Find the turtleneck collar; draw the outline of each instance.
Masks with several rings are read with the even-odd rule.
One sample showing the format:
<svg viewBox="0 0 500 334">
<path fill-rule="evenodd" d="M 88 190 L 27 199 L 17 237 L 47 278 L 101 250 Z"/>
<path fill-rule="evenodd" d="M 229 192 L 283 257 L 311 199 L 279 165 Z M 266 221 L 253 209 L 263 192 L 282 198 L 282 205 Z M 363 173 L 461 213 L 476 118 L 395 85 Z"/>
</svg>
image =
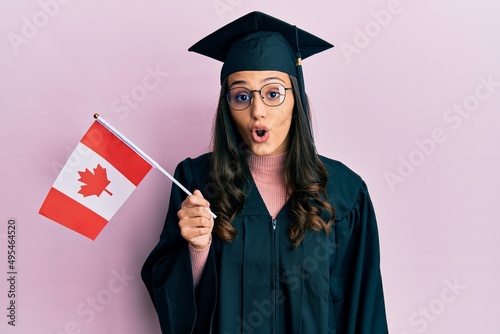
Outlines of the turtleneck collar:
<svg viewBox="0 0 500 334">
<path fill-rule="evenodd" d="M 247 162 L 251 171 L 272 172 L 276 173 L 282 171 L 287 153 L 283 153 L 275 155 L 263 156 L 256 155 L 249 151 L 248 150 L 247 157 Z"/>
</svg>

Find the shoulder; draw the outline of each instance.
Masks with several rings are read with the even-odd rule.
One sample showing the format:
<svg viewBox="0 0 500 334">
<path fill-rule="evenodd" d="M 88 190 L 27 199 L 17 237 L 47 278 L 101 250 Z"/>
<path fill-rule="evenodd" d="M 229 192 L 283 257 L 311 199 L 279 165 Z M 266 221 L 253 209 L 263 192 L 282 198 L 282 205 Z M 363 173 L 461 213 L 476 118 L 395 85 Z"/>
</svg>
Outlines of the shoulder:
<svg viewBox="0 0 500 334">
<path fill-rule="evenodd" d="M 319 155 L 320 160 L 322 161 L 326 168 L 329 175 L 341 179 L 336 181 L 342 180 L 351 185 L 355 184 L 357 185 L 363 182 L 361 177 L 346 165 L 339 161 L 328 158 L 324 156 Z"/>
<path fill-rule="evenodd" d="M 328 174 L 328 182 L 327 186 L 331 188 L 335 191 L 347 191 L 351 190 L 357 192 L 363 183 L 363 179 L 356 173 L 351 169 L 341 162 L 336 160 L 331 159 L 323 156 L 319 156 L 325 167 Z"/>
<path fill-rule="evenodd" d="M 191 170 L 194 172 L 203 170 L 204 169 L 208 169 L 210 165 L 212 154 L 213 153 L 206 153 L 194 158 L 189 157 L 180 162 L 177 167 L 178 169 L 180 168 L 184 169 Z"/>
<path fill-rule="evenodd" d="M 334 206 L 337 213 L 337 219 L 342 219 L 352 211 L 356 206 L 360 196 L 360 192 L 366 192 L 366 185 L 361 177 L 351 169 L 341 162 L 319 155 L 320 159 L 323 163 L 328 174 L 328 180 L 326 190 L 330 200 Z"/>
<path fill-rule="evenodd" d="M 188 157 L 179 163 L 176 168 L 175 173 L 176 178 L 189 182 L 189 186 L 191 190 L 198 189 L 202 189 L 205 185 L 208 179 L 210 172 L 211 161 L 212 153 L 206 153 L 195 158 Z"/>
</svg>

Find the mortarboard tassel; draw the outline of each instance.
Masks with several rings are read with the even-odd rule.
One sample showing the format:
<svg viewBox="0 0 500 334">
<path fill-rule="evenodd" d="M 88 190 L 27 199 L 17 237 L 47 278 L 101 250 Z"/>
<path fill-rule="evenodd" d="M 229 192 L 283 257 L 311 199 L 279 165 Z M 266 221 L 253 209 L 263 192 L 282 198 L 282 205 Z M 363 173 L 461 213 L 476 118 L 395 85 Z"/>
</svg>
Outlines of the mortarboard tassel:
<svg viewBox="0 0 500 334">
<path fill-rule="evenodd" d="M 306 114 L 307 123 L 312 142 L 314 143 L 314 138 L 310 118 L 308 107 L 307 98 L 305 91 L 305 85 L 302 68 L 302 59 L 300 50 L 298 32 L 298 28 L 294 26 L 295 30 L 296 40 L 296 45 L 297 51 L 296 55 L 297 59 L 296 61 L 297 71 L 297 77 L 299 85 L 300 96 L 302 103 L 303 109 Z"/>
</svg>

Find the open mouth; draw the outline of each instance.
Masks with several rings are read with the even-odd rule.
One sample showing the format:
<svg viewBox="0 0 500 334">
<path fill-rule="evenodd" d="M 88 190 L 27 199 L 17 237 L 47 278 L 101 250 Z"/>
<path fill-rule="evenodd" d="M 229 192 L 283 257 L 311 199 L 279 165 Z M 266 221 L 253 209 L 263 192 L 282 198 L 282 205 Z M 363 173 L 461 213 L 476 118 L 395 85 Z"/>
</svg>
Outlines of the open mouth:
<svg viewBox="0 0 500 334">
<path fill-rule="evenodd" d="M 266 128 L 260 127 L 256 127 L 252 129 L 252 134 L 253 140 L 257 143 L 261 143 L 265 142 L 268 138 L 269 136 L 269 132 Z"/>
<path fill-rule="evenodd" d="M 263 137 L 266 133 L 266 131 L 262 129 L 259 129 L 255 130 L 256 135 L 259 137 Z"/>
</svg>

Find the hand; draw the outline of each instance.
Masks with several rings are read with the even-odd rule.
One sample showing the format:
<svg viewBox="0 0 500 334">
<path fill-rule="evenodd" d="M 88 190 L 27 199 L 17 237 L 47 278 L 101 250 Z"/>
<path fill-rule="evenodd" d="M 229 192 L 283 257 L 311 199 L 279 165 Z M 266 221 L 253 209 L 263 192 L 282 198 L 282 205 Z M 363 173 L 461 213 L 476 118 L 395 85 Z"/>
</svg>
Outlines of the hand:
<svg viewBox="0 0 500 334">
<path fill-rule="evenodd" d="M 209 202 L 205 200 L 202 194 L 199 190 L 195 190 L 193 195 L 187 197 L 183 202 L 180 209 L 177 214 L 182 237 L 186 240 L 196 249 L 203 249 L 210 243 L 214 222 L 213 218 L 206 209 L 206 208 L 210 206 Z"/>
</svg>

